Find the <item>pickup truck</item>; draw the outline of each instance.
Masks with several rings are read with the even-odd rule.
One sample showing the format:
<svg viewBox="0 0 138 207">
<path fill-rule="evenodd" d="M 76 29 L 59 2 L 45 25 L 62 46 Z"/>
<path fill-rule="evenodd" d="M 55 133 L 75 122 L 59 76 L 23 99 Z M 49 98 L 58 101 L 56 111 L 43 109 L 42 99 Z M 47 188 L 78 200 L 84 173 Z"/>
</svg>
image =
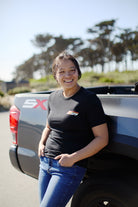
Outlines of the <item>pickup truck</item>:
<svg viewBox="0 0 138 207">
<path fill-rule="evenodd" d="M 133 86 L 104 86 L 87 88 L 89 90 L 95 92 L 101 101 L 107 118 L 110 140 L 109 145 L 94 156 L 93 156 L 88 159 L 87 172 L 80 186 L 72 198 L 71 207 L 138 207 L 138 83 Z M 47 113 L 47 106 L 49 95 L 52 91 L 47 91 L 45 92 L 27 93 L 15 95 L 14 104 L 10 110 L 10 127 L 12 134 L 12 144 L 9 150 L 10 159 L 13 166 L 18 170 L 37 179 L 38 178 L 39 164 L 39 159 L 37 153 L 39 140 L 46 123 Z"/>
</svg>

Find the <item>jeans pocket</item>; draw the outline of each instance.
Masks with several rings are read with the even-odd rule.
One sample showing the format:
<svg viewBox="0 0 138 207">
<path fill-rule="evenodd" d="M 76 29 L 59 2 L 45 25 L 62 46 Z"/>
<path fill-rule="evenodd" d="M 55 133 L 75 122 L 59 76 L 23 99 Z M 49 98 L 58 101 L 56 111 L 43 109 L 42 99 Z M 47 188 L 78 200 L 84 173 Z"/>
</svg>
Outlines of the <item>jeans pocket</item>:
<svg viewBox="0 0 138 207">
<path fill-rule="evenodd" d="M 71 176 L 77 176 L 76 169 L 77 168 L 73 165 L 74 166 L 70 167 L 61 166 L 58 161 L 57 166 L 58 168 L 61 173 L 70 175 Z"/>
<path fill-rule="evenodd" d="M 58 160 L 57 165 L 58 167 L 69 170 L 70 169 L 72 169 L 76 166 L 74 165 L 70 167 L 60 165 L 59 161 Z"/>
</svg>

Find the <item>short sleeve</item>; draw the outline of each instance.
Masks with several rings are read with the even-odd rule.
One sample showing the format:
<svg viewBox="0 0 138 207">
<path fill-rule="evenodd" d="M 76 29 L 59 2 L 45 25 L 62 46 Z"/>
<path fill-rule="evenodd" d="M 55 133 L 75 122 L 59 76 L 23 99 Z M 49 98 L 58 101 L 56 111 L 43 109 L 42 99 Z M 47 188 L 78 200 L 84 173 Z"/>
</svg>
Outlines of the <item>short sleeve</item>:
<svg viewBox="0 0 138 207">
<path fill-rule="evenodd" d="M 104 112 L 100 99 L 94 94 L 90 94 L 87 99 L 87 107 L 86 112 L 87 120 L 90 128 L 91 127 L 97 126 L 101 124 L 106 123 L 105 115 Z"/>
</svg>

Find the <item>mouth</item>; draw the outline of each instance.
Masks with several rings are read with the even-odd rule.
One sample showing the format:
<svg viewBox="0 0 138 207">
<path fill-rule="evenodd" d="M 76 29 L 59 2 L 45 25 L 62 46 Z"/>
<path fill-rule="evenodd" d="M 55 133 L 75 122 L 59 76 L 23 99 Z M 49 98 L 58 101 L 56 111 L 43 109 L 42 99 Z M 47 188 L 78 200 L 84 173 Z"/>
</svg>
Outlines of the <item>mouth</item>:
<svg viewBox="0 0 138 207">
<path fill-rule="evenodd" d="M 72 80 L 64 80 L 64 83 L 72 83 L 74 81 Z"/>
</svg>

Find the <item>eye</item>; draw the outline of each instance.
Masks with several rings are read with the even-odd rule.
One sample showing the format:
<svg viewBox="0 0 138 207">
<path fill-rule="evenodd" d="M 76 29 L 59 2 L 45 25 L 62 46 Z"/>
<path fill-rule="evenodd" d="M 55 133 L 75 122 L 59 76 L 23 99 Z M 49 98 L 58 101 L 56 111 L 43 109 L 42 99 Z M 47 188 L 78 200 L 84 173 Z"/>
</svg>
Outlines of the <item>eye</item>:
<svg viewBox="0 0 138 207">
<path fill-rule="evenodd" d="M 71 75 L 75 74 L 76 70 L 75 68 L 74 68 L 70 70 L 70 74 L 73 74 Z"/>
<path fill-rule="evenodd" d="M 58 73 L 62 75 L 63 73 L 64 75 L 65 71 L 59 71 Z"/>
<path fill-rule="evenodd" d="M 75 69 L 71 69 L 71 72 L 75 72 L 77 70 Z"/>
</svg>

